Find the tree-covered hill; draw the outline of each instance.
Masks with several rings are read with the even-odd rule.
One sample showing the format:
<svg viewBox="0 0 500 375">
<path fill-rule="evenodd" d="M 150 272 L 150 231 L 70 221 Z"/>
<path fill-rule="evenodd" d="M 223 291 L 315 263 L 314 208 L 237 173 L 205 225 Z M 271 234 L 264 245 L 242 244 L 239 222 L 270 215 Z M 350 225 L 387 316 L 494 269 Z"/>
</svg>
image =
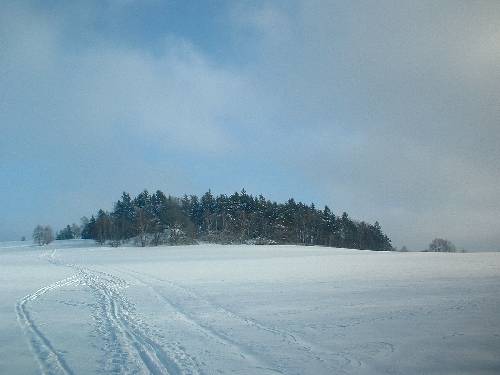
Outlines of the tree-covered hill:
<svg viewBox="0 0 500 375">
<path fill-rule="evenodd" d="M 391 241 L 383 232 L 378 222 L 373 224 L 352 220 L 345 211 L 341 216 L 337 216 L 326 206 L 320 211 L 313 204 L 309 205 L 290 199 L 284 203 L 273 202 L 260 195 L 255 197 L 243 191 L 228 196 L 224 194 L 214 196 L 210 190 L 200 197 L 192 195 L 179 198 L 165 195 L 161 190 L 151 194 L 146 189 L 134 198 L 124 192 L 110 213 L 100 209 L 97 214 L 84 222 L 81 234 L 82 238 L 93 239 L 102 244 L 109 243 L 116 246 L 122 243 L 133 241 L 142 246 L 153 246 L 163 244 L 171 244 L 194 243 L 198 240 L 219 243 L 292 244 L 312 245 L 377 250 L 392 250 Z"/>
</svg>

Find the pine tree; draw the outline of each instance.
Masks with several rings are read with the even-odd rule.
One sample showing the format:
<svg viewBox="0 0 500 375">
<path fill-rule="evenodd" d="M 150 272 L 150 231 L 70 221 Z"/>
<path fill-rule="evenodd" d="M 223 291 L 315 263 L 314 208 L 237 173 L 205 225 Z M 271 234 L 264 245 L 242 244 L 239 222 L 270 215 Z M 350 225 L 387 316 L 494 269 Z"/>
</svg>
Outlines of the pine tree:
<svg viewBox="0 0 500 375">
<path fill-rule="evenodd" d="M 72 230 L 70 226 L 68 224 L 66 227 L 59 232 L 58 233 L 56 237 L 57 240 L 63 240 L 74 239 L 74 235 Z"/>
<path fill-rule="evenodd" d="M 379 223 L 370 224 L 352 220 L 345 211 L 339 219 L 326 205 L 323 210 L 318 210 L 314 204 L 306 205 L 291 198 L 285 203 L 271 202 L 261 195 L 254 197 L 243 189 L 228 196 L 224 194 L 214 197 L 210 189 L 199 198 L 195 195 L 184 195 L 181 199 L 171 196 L 167 196 L 159 190 L 151 195 L 145 190 L 132 199 L 129 194 L 124 192 L 121 197 L 114 205 L 114 210 L 110 213 L 99 210 L 96 220 L 93 215 L 90 220 L 82 218 L 81 238 L 91 238 L 102 244 L 109 240 L 114 244 L 133 239 L 142 246 L 150 245 L 188 243 L 198 239 L 224 243 L 243 243 L 249 241 L 253 243 L 289 243 L 378 250 L 392 250 L 391 241 L 383 232 Z M 66 228 L 58 234 L 62 239 L 70 231 Z"/>
</svg>

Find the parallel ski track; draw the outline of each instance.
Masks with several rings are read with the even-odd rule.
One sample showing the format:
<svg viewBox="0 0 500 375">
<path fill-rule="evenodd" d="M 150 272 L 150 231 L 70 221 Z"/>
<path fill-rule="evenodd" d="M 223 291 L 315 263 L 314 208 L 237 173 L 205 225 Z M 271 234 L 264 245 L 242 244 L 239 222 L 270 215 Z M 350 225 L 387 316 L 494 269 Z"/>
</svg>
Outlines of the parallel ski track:
<svg viewBox="0 0 500 375">
<path fill-rule="evenodd" d="M 27 304 L 48 292 L 69 285 L 78 284 L 88 287 L 96 298 L 97 302 L 96 320 L 99 332 L 104 336 L 107 361 L 105 368 L 106 372 L 125 374 L 129 373 L 179 375 L 199 375 L 201 371 L 195 359 L 190 356 L 175 345 L 168 345 L 168 355 L 160 345 L 148 335 L 149 327 L 135 315 L 133 306 L 120 291 L 128 286 L 125 281 L 113 275 L 72 264 L 64 264 L 56 256 L 56 249 L 50 254 L 46 253 L 41 256 L 56 266 L 68 267 L 76 271 L 75 275 L 44 287 L 26 296 L 19 301 L 16 306 L 18 321 L 24 332 L 28 335 L 31 348 L 43 374 L 72 375 L 73 372 L 61 354 L 57 352 L 47 336 L 43 334 L 32 319 Z"/>
<path fill-rule="evenodd" d="M 23 331 L 27 335 L 30 347 L 39 365 L 42 374 L 62 374 L 71 375 L 73 372 L 59 352 L 55 348 L 47 336 L 41 332 L 31 316 L 29 307 L 29 303 L 34 301 L 43 295 L 53 290 L 78 283 L 79 281 L 78 275 L 74 275 L 67 278 L 38 289 L 36 292 L 29 294 L 21 299 L 16 305 L 17 320 Z"/>
<path fill-rule="evenodd" d="M 144 373 L 177 375 L 183 373 L 174 361 L 168 357 L 159 344 L 155 342 L 145 333 L 141 323 L 134 316 L 132 305 L 118 291 L 126 286 L 124 281 L 112 275 L 79 267 L 78 268 L 84 284 L 90 288 L 96 297 L 98 302 L 100 312 L 108 330 L 107 334 L 118 341 L 120 348 L 132 358 L 137 353 L 144 366 L 140 371 Z M 129 369 L 126 363 L 121 363 L 120 373 L 127 373 Z"/>
<path fill-rule="evenodd" d="M 43 374 L 72 375 L 73 371 L 45 334 L 37 327 L 30 313 L 29 303 L 34 301 L 43 295 L 56 289 L 71 285 L 79 284 L 88 287 L 97 300 L 97 309 L 95 316 L 98 330 L 104 338 L 106 355 L 105 372 L 125 374 L 129 373 L 179 375 L 198 375 L 203 373 L 197 361 L 176 344 L 161 345 L 154 340 L 147 325 L 135 313 L 134 305 L 120 292 L 128 286 L 125 280 L 111 274 L 71 264 L 64 264 L 57 258 L 55 249 L 51 254 L 43 255 L 49 262 L 57 266 L 68 267 L 76 271 L 75 275 L 46 286 L 22 298 L 16 305 L 16 311 L 19 324 L 29 339 L 29 344 Z M 288 369 L 286 358 L 271 358 L 267 359 L 254 350 L 253 344 L 246 345 L 233 339 L 228 333 L 197 315 L 184 306 L 183 300 L 195 304 L 204 311 L 209 311 L 235 323 L 268 334 L 263 336 L 263 341 L 284 342 L 290 349 L 290 355 L 295 349 L 305 354 L 310 361 L 329 373 L 344 373 L 347 368 L 359 367 L 365 365 L 347 351 L 332 352 L 288 332 L 272 327 L 267 326 L 255 320 L 236 313 L 218 304 L 179 284 L 145 273 L 119 268 L 118 271 L 126 274 L 149 289 L 158 300 L 169 306 L 176 316 L 195 332 L 224 345 L 247 361 L 249 365 L 259 373 L 276 373 L 285 374 Z M 160 281 L 164 287 L 161 288 L 146 280 Z M 172 296 L 165 288 L 170 288 Z"/>
<path fill-rule="evenodd" d="M 125 270 L 120 270 L 141 284 L 145 286 L 163 303 L 169 306 L 175 312 L 178 319 L 184 322 L 194 330 L 202 335 L 231 348 L 233 353 L 238 353 L 240 357 L 247 361 L 254 369 L 261 371 L 265 371 L 273 373 L 283 373 L 282 371 L 272 368 L 272 365 L 268 363 L 250 350 L 229 337 L 228 335 L 221 333 L 209 326 L 193 318 L 188 312 L 184 311 L 178 306 L 156 287 L 142 278 L 136 275 L 136 272 Z M 143 274 L 139 275 L 148 276 Z"/>
<path fill-rule="evenodd" d="M 230 344 L 239 348 L 244 356 L 254 360 L 256 363 L 261 362 L 259 367 L 269 369 L 283 374 L 286 370 L 286 365 L 278 364 L 273 366 L 269 366 L 264 359 L 258 358 L 258 354 L 251 351 L 239 343 L 231 339 L 228 335 L 214 327 L 200 321 L 188 311 L 171 300 L 165 293 L 151 283 L 144 280 L 144 277 L 158 281 L 173 288 L 193 301 L 197 301 L 206 311 L 212 310 L 224 315 L 231 320 L 247 327 L 265 332 L 269 334 L 288 345 L 293 350 L 298 350 L 304 353 L 313 361 L 317 362 L 320 366 L 325 367 L 333 373 L 343 372 L 345 368 L 359 367 L 363 365 L 361 361 L 353 357 L 344 351 L 334 353 L 307 341 L 288 332 L 272 327 L 267 326 L 253 319 L 239 315 L 185 287 L 171 281 L 160 278 L 149 274 L 128 269 L 121 269 L 121 271 L 126 273 L 149 288 L 162 300 L 170 305 L 194 325 L 200 327 L 214 336 L 229 343 Z M 328 368 L 333 365 L 332 360 L 338 365 Z"/>
</svg>

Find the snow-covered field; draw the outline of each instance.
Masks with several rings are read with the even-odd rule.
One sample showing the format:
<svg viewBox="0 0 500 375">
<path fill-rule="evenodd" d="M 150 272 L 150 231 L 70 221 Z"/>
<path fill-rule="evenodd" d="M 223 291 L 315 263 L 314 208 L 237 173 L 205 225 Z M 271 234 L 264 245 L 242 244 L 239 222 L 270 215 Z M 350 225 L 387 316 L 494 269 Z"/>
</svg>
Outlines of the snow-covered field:
<svg viewBox="0 0 500 375">
<path fill-rule="evenodd" d="M 210 245 L 152 248 L 99 248 L 81 241 L 58 242 L 46 247 L 33 247 L 20 243 L 0 243 L 0 374 L 54 373 L 59 374 L 157 373 L 180 374 L 500 374 L 500 253 L 441 254 L 433 253 L 386 253 L 313 247 L 279 246 L 220 246 Z"/>
</svg>

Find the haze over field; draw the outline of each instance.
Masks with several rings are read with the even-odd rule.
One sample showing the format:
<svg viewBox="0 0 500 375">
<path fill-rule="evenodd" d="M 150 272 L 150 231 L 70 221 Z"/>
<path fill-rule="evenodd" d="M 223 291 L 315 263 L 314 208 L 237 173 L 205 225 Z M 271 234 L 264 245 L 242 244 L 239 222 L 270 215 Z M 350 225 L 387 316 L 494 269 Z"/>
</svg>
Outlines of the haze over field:
<svg viewBox="0 0 500 375">
<path fill-rule="evenodd" d="M 0 4 L 0 241 L 29 237 L 36 224 L 50 224 L 58 230 L 101 207 L 106 208 L 124 190 L 136 194 L 144 188 L 178 195 L 208 190 L 229 194 L 244 188 L 253 195 L 263 194 L 280 202 L 292 197 L 321 207 L 327 203 L 337 215 L 347 210 L 351 216 L 372 223 L 378 220 L 397 248 L 424 249 L 434 237 L 443 237 L 468 250 L 500 250 L 500 113 L 500 1 L 393 1 L 371 2 L 296 0 L 283 2 L 89 1 L 31 1 L 5 0 Z"/>
</svg>

